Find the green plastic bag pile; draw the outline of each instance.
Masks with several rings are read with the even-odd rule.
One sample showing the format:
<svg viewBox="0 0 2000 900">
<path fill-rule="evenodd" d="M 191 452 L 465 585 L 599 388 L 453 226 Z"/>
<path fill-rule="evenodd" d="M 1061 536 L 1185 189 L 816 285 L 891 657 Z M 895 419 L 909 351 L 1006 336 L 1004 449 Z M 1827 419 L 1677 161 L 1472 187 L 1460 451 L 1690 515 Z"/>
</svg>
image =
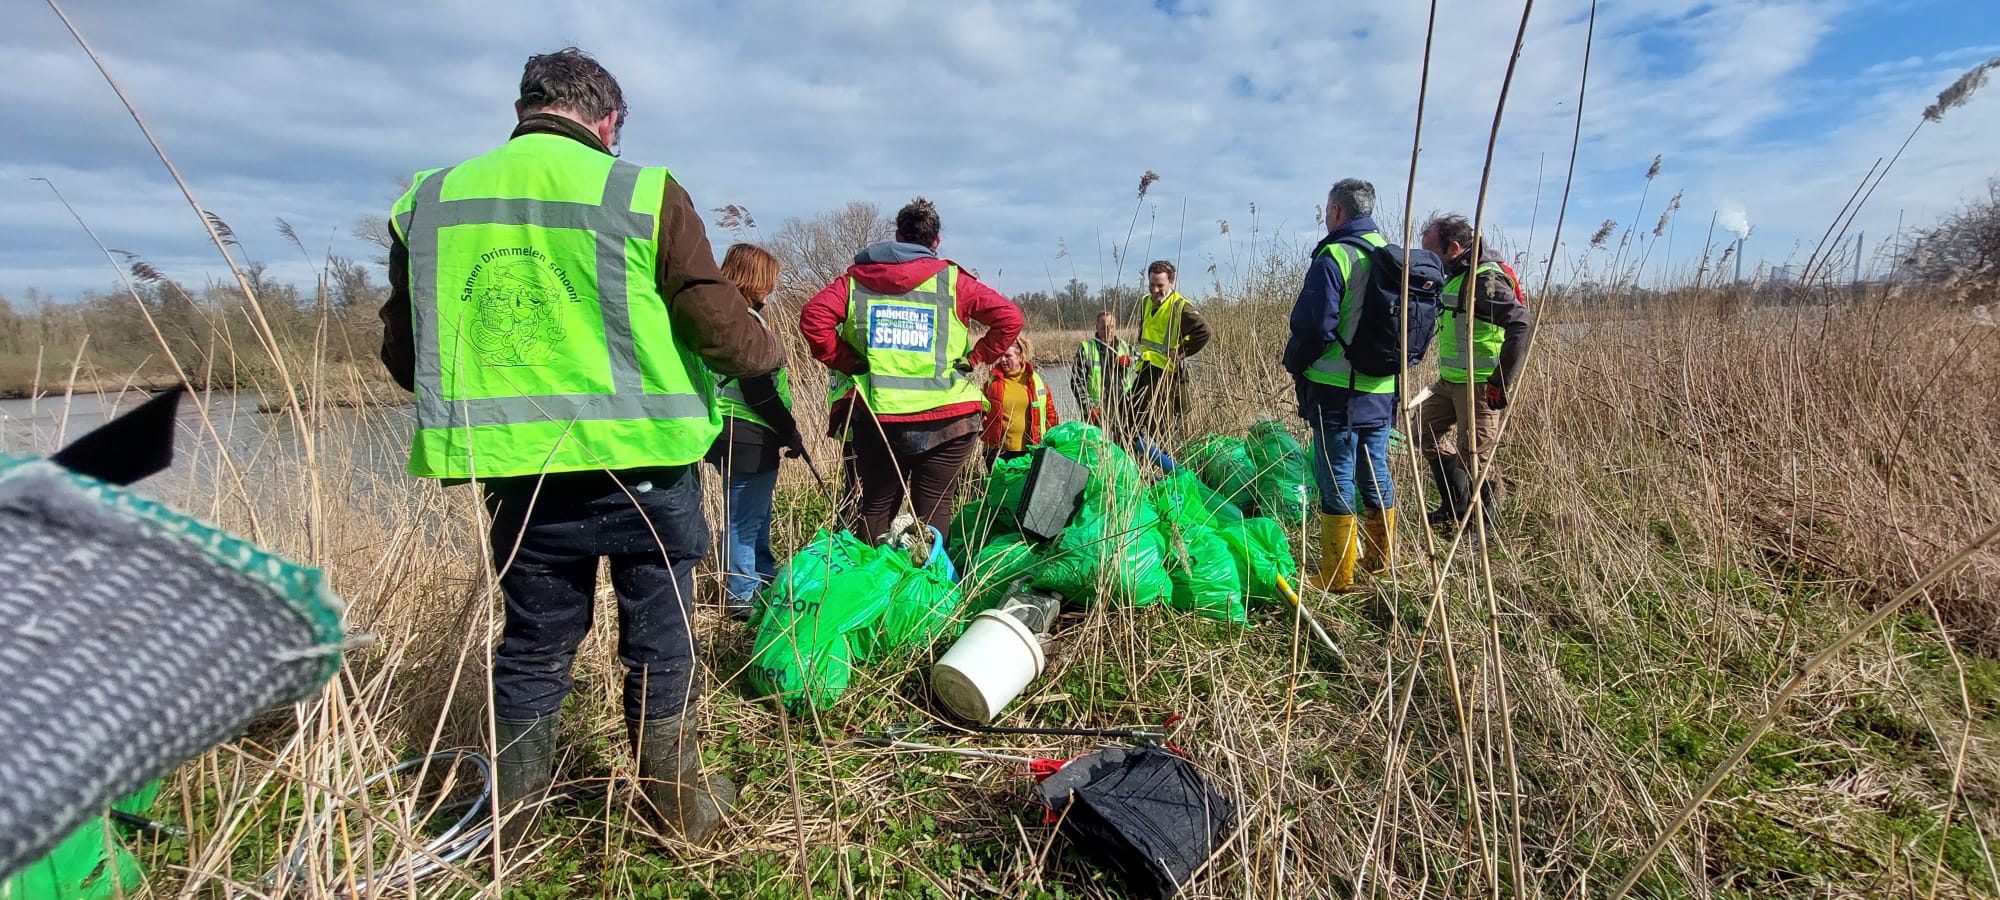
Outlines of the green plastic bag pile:
<svg viewBox="0 0 2000 900">
<path fill-rule="evenodd" d="M 894 547 L 874 547 L 847 532 L 820 531 L 812 542 L 787 562 L 764 594 L 749 680 L 761 695 L 775 697 L 793 712 L 830 708 L 847 692 L 855 664 L 879 662 L 901 652 L 926 647 L 960 623 L 961 593 L 946 573 L 947 563 L 941 554 L 922 569 L 912 564 L 908 552 Z"/>
<path fill-rule="evenodd" d="M 1284 522 L 1297 523 L 1305 519 L 1316 500 L 1311 458 L 1305 447 L 1289 433 L 1283 424 L 1266 418 L 1252 426 L 1246 443 L 1247 454 L 1256 472 L 1252 488 L 1260 515 Z"/>
<path fill-rule="evenodd" d="M 951 522 L 949 544 L 954 561 L 962 572 L 969 567 L 973 559 L 966 555 L 968 548 L 975 551 L 995 540 L 1020 533 L 1017 511 L 1033 460 L 1026 456 L 997 462 L 987 480 L 985 495 L 963 505 Z"/>
<path fill-rule="evenodd" d="M 1164 565 L 1165 545 L 1157 515 L 1150 504 L 1130 502 L 1142 494 L 1143 485 L 1137 466 L 1125 451 L 1105 438 L 1100 429 L 1085 423 L 1071 421 L 1051 430 L 1044 439 L 1045 452 L 1059 452 L 1091 472 L 1077 515 L 1044 553 L 1045 564 L 1037 569 L 1031 586 L 1087 602 L 1103 599 L 1142 607 L 1169 600 L 1173 586 Z"/>
<path fill-rule="evenodd" d="M 1072 421 L 1049 431 L 1042 452 L 1058 452 L 1090 470 L 1080 510 L 1060 536 L 1043 544 L 1020 533 L 1007 504 L 1018 502 L 1030 463 L 1025 459 L 999 465 L 989 479 L 985 498 L 966 504 L 953 528 L 953 553 L 965 572 L 962 582 L 971 611 L 997 604 L 1016 580 L 1085 604 L 1104 601 L 1144 606 L 1162 603 L 1220 621 L 1246 624 L 1249 601 L 1277 601 L 1276 578 L 1297 574 L 1283 528 L 1275 520 L 1250 518 L 1229 497 L 1234 490 L 1251 499 L 1256 479 L 1241 439 L 1210 438 L 1217 476 L 1226 486 L 1207 483 L 1191 465 L 1147 489 L 1132 458 L 1093 426 Z"/>
<path fill-rule="evenodd" d="M 1211 434 L 1196 440 L 1186 449 L 1184 466 L 1193 469 L 1203 482 L 1222 495 L 1226 501 L 1239 507 L 1253 508 L 1257 498 L 1255 493 L 1258 470 L 1249 453 L 1244 440 L 1232 436 Z"/>
</svg>

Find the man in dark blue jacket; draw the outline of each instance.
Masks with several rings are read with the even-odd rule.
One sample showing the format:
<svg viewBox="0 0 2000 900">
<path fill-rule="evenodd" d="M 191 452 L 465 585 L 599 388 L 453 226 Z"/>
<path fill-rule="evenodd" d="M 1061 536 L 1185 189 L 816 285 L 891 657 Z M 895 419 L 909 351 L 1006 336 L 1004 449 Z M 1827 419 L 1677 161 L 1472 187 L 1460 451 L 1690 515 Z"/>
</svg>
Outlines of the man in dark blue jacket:
<svg viewBox="0 0 2000 900">
<path fill-rule="evenodd" d="M 1289 321 L 1290 335 L 1283 358 L 1284 367 L 1294 376 L 1300 410 L 1312 433 L 1312 452 L 1321 510 L 1320 567 L 1308 584 L 1325 591 L 1351 591 L 1357 553 L 1357 531 L 1362 539 L 1361 568 L 1376 575 L 1388 572 L 1394 520 L 1394 488 L 1388 465 L 1387 445 L 1396 409 L 1396 376 L 1366 376 L 1349 366 L 1344 346 L 1354 339 L 1371 267 L 1371 252 L 1388 246 L 1371 217 L 1376 195 L 1370 182 L 1348 178 L 1333 185 L 1325 207 L 1329 232 L 1317 246 Z M 1357 523 L 1357 486 L 1363 515 Z"/>
</svg>

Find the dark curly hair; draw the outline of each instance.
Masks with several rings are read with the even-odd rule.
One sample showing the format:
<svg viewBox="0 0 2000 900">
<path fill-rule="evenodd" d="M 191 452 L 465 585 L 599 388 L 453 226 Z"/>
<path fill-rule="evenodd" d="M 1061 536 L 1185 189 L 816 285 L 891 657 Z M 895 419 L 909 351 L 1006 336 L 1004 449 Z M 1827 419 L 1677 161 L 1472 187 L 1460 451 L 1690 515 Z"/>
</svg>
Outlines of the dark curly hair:
<svg viewBox="0 0 2000 900">
<path fill-rule="evenodd" d="M 930 246 L 938 242 L 941 228 L 940 218 L 936 208 L 930 201 L 920 196 L 899 210 L 895 218 L 896 240 L 902 242 Z"/>
<path fill-rule="evenodd" d="M 593 121 L 607 114 L 616 113 L 621 127 L 628 111 L 621 90 L 613 76 L 591 56 L 572 46 L 555 52 L 531 56 L 524 67 L 520 83 L 519 100 L 522 112 L 565 111 Z"/>
</svg>

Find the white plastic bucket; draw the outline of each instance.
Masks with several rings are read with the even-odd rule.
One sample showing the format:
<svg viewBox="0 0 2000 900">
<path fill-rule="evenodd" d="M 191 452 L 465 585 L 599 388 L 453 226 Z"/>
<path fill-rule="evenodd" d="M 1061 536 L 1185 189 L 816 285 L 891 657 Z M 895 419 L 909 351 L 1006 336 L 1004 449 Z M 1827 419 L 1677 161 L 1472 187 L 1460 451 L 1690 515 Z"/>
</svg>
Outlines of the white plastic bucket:
<svg viewBox="0 0 2000 900">
<path fill-rule="evenodd" d="M 977 615 L 960 638 L 933 667 L 931 676 L 932 690 L 950 713 L 965 721 L 980 724 L 989 723 L 1043 671 L 1046 659 L 1040 642 L 1029 628 L 997 610 L 988 610 Z"/>
</svg>

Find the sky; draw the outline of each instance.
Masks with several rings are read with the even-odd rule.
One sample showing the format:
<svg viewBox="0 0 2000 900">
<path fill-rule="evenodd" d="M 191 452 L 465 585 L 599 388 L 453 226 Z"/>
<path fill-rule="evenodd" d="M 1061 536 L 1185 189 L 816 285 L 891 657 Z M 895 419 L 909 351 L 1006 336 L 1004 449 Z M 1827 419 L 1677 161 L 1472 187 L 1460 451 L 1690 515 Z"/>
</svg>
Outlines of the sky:
<svg viewBox="0 0 2000 900">
<path fill-rule="evenodd" d="M 571 43 L 593 53 L 620 81 L 632 113 L 623 134 L 624 159 L 671 168 L 701 208 L 747 206 L 766 237 L 786 222 L 866 199 L 890 212 L 917 194 L 939 204 L 946 253 L 1007 292 L 1046 290 L 1069 279 L 1139 283 L 1146 258 L 1179 259 L 1185 283 L 1236 280 L 1256 254 L 1306 252 L 1322 231 L 1315 213 L 1334 180 L 1359 176 L 1377 184 L 1384 222 L 1399 225 L 1408 195 L 1419 219 L 1439 209 L 1473 214 L 1521 8 L 1488 0 L 1439 0 L 1414 193 L 1407 189 L 1426 38 L 1427 4 L 1181 0 L 587 2 L 326 0 L 305 4 L 220 0 L 60 0 L 206 207 L 234 227 L 247 255 L 281 279 L 307 283 L 326 252 L 372 260 L 354 225 L 384 215 L 410 173 L 475 156 L 507 140 L 522 62 Z M 1717 246 L 1747 226 L 1750 268 L 1801 263 L 1874 162 L 1895 152 L 1940 89 L 2000 50 L 2000 19 L 1989 0 L 1600 0 L 1557 281 L 1584 259 L 1607 262 L 1630 225 L 1652 273 L 1691 268 L 1714 219 Z M 40 178 L 54 184 L 107 246 L 136 253 L 173 278 L 195 284 L 228 276 L 194 213 L 106 81 L 42 0 L 0 0 L 0 55 L 11 69 L 0 90 L 0 296 L 65 298 L 117 286 L 115 270 Z M 1507 97 L 1485 206 L 1489 237 L 1529 257 L 1532 282 L 1549 256 L 1574 133 L 1589 0 L 1538 0 Z M 1920 131 L 1853 225 L 1871 249 L 1982 194 L 2000 169 L 2000 87 L 1991 87 Z M 1660 241 L 1650 235 L 1676 191 L 1683 204 Z M 1589 236 L 1606 219 L 1618 223 L 1604 250 L 1588 251 Z M 1161 175 L 1142 204 L 1135 195 L 1146 170 Z M 308 254 L 278 235 L 278 219 L 293 226 Z M 711 226 L 718 253 L 735 236 Z"/>
</svg>

